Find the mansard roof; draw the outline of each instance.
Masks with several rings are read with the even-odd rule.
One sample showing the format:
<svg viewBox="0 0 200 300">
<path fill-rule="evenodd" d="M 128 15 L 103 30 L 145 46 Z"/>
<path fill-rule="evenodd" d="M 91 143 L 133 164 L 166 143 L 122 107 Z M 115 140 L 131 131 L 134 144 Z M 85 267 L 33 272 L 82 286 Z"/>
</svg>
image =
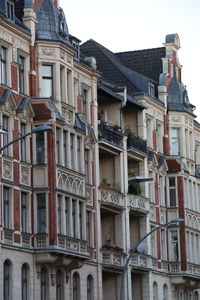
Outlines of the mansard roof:
<svg viewBox="0 0 200 300">
<path fill-rule="evenodd" d="M 13 5 L 14 9 L 13 13 L 14 11 L 13 19 L 9 18 L 7 14 L 7 4 L 6 0 L 0 0 L 0 16 L 1 16 L 7 21 L 11 23 L 16 25 L 18 27 L 24 31 L 25 31 L 28 33 L 30 33 L 30 29 L 24 25 L 22 21 L 23 11 L 24 0 L 9 0 L 9 3 Z"/>
<path fill-rule="evenodd" d="M 121 60 L 121 62 L 129 68 L 134 70 L 144 75 L 145 76 L 150 78 L 158 83 L 159 81 L 159 77 L 162 72 L 162 57 L 165 57 L 165 47 L 161 47 L 159 48 L 147 49 L 134 51 L 130 51 L 117 53 L 114 54 Z"/>
<path fill-rule="evenodd" d="M 117 85 L 126 86 L 128 94 L 133 94 L 141 91 L 145 94 L 149 94 L 149 83 L 153 83 L 153 80 L 131 69 L 124 65 L 118 57 L 112 52 L 108 49 L 93 40 L 89 40 L 81 45 L 81 50 L 83 55 L 88 56 L 92 56 L 96 59 L 97 63 L 97 68 L 102 74 L 105 79 Z"/>
<path fill-rule="evenodd" d="M 190 104 L 188 96 L 186 87 L 181 83 L 178 80 L 176 74 L 175 75 L 170 82 L 168 89 L 168 110 L 171 111 L 175 111 L 186 112 L 194 116 L 195 116 L 193 112 L 195 108 L 195 106 L 191 104 Z"/>
<path fill-rule="evenodd" d="M 69 35 L 68 28 L 63 10 L 60 8 L 55 7 L 55 6 L 52 0 L 45 0 L 41 2 L 36 11 L 37 19 L 38 22 L 36 26 L 36 39 L 41 40 L 46 40 L 61 41 L 66 43 L 69 44 Z"/>
</svg>

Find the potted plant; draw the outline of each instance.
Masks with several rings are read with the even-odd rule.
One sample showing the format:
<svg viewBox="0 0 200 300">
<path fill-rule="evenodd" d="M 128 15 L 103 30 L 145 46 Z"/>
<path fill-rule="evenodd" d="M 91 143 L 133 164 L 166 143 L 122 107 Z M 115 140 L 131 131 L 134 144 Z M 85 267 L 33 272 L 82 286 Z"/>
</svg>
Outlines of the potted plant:
<svg viewBox="0 0 200 300">
<path fill-rule="evenodd" d="M 111 184 L 109 183 L 107 178 L 103 178 L 100 185 L 102 188 L 110 188 L 111 186 Z"/>
</svg>

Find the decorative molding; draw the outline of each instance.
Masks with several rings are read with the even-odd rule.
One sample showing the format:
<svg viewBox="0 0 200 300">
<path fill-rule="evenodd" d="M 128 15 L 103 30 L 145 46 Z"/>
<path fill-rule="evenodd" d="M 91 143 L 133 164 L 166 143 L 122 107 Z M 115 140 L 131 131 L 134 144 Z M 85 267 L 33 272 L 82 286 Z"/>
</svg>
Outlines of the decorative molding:
<svg viewBox="0 0 200 300">
<path fill-rule="evenodd" d="M 9 180 L 13 180 L 13 163 L 11 161 L 3 159 L 3 178 Z"/>
<path fill-rule="evenodd" d="M 66 173 L 62 171 L 58 171 L 57 176 L 57 184 L 58 188 L 59 188 L 66 191 L 72 192 L 72 193 L 84 196 L 84 180 L 81 178 L 77 176 L 75 176 L 71 174 Z"/>
<path fill-rule="evenodd" d="M 30 170 L 29 168 L 22 165 L 21 168 L 21 184 L 28 185 L 30 185 Z"/>
</svg>

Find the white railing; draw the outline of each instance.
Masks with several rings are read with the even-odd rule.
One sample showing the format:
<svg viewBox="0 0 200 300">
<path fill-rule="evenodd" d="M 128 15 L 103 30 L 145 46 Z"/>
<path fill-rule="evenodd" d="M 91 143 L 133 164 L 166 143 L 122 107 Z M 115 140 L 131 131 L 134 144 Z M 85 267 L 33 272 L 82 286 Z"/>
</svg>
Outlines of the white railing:
<svg viewBox="0 0 200 300">
<path fill-rule="evenodd" d="M 114 205 L 122 207 L 124 206 L 124 199 L 122 194 L 111 189 L 106 189 L 100 188 L 99 191 L 99 201 L 104 202 L 102 203 Z"/>
<path fill-rule="evenodd" d="M 102 263 L 105 264 L 116 266 L 124 266 L 124 253 L 116 250 L 110 249 L 102 249 Z"/>
<path fill-rule="evenodd" d="M 133 267 L 134 266 L 145 268 L 148 268 L 149 266 L 149 257 L 146 255 L 141 254 L 137 253 L 135 253 L 131 258 L 130 263 Z"/>
<path fill-rule="evenodd" d="M 149 203 L 148 199 L 143 197 L 139 195 L 130 195 L 129 193 L 128 198 L 128 205 L 131 209 L 136 210 L 138 210 L 146 213 L 149 212 Z"/>
</svg>

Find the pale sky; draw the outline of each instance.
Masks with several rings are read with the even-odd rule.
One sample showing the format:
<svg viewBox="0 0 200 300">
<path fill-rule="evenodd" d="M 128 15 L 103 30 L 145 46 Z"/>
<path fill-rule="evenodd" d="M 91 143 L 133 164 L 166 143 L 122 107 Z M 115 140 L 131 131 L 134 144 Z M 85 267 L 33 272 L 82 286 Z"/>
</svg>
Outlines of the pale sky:
<svg viewBox="0 0 200 300">
<path fill-rule="evenodd" d="M 199 82 L 198 80 L 200 68 L 200 61 L 199 57 L 200 51 L 200 0 L 170 0 L 166 1 L 162 0 L 97 0 L 60 0 L 60 5 L 64 10 L 70 34 L 74 35 L 83 42 L 89 39 L 93 39 L 114 52 L 130 51 L 134 50 L 161 47 L 165 39 L 166 34 L 178 33 L 180 38 L 181 48 L 179 51 L 179 60 L 182 67 L 182 78 L 183 82 L 187 87 L 190 102 L 197 107 L 195 112 L 198 116 L 197 119 L 200 123 L 200 97 L 198 89 Z"/>
</svg>

